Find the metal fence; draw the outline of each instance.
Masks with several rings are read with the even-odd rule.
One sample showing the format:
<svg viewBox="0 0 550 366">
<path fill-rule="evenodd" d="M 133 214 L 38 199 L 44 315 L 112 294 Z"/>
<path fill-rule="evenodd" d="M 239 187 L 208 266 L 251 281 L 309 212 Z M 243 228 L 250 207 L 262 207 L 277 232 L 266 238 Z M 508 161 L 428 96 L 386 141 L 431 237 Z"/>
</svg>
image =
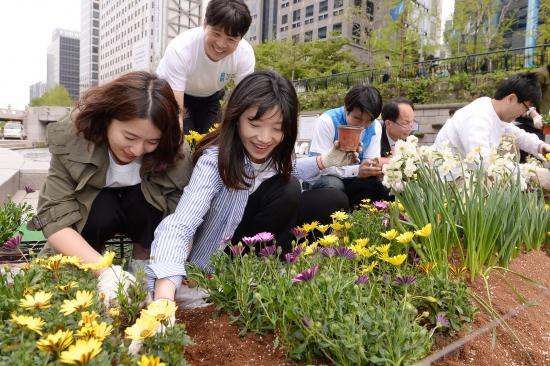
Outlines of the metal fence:
<svg viewBox="0 0 550 366">
<path fill-rule="evenodd" d="M 419 78 L 427 78 L 446 77 L 458 73 L 479 74 L 500 71 L 519 70 L 547 64 L 550 60 L 550 44 L 538 45 L 540 46 L 518 48 L 440 59 L 427 60 L 422 62 L 415 62 L 390 67 L 390 81 L 403 80 L 411 80 Z M 294 80 L 293 83 L 297 92 L 301 93 L 331 88 L 346 89 L 361 84 L 365 85 L 382 83 L 384 71 L 380 68 L 369 69 L 304 79 Z"/>
</svg>

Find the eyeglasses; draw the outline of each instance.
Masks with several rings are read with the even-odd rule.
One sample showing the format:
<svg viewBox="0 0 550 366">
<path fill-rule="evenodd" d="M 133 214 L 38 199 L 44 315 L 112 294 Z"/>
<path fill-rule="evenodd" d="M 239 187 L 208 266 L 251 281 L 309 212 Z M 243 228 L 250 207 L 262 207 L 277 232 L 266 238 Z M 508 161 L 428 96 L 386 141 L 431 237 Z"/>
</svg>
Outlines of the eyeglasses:
<svg viewBox="0 0 550 366">
<path fill-rule="evenodd" d="M 536 107 L 535 106 L 529 107 L 523 102 L 522 103 L 527 109 L 526 114 L 525 112 L 526 116 L 529 116 L 532 111 L 536 110 Z"/>
<path fill-rule="evenodd" d="M 418 128 L 418 122 L 414 120 L 412 125 L 406 125 L 408 126 L 402 125 L 400 124 L 395 121 L 391 121 L 395 123 L 406 130 L 410 131 Z"/>
</svg>

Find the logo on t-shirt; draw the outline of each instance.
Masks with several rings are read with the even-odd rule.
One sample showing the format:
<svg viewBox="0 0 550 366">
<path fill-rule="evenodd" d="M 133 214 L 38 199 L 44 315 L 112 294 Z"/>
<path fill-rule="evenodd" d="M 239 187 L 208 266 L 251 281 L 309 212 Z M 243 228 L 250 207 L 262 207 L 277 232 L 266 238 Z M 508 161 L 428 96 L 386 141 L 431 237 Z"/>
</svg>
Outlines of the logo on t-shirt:
<svg viewBox="0 0 550 366">
<path fill-rule="evenodd" d="M 225 80 L 225 76 L 226 76 L 225 72 L 222 72 L 220 75 L 220 82 L 224 82 Z"/>
</svg>

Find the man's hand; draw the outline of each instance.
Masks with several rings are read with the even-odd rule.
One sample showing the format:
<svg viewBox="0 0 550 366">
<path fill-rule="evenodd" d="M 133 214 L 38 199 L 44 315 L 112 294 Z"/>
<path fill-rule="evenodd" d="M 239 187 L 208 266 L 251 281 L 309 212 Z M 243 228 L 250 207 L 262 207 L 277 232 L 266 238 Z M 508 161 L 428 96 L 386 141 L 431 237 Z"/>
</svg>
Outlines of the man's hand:
<svg viewBox="0 0 550 366">
<path fill-rule="evenodd" d="M 358 177 L 363 178 L 371 177 L 372 176 L 383 177 L 382 169 L 379 165 L 379 163 L 378 159 L 376 160 L 367 160 L 361 163 L 359 169 Z"/>
<path fill-rule="evenodd" d="M 546 154 L 550 153 L 550 145 L 546 143 L 541 143 L 539 146 L 538 150 L 541 155 L 546 156 Z"/>
<path fill-rule="evenodd" d="M 335 166 L 335 167 L 339 167 L 354 164 L 359 162 L 358 154 L 361 152 L 361 141 L 356 152 L 351 152 L 341 151 L 339 148 L 339 142 L 335 141 L 333 145 L 329 151 L 319 156 L 322 164 L 319 169 L 323 169 Z"/>
<path fill-rule="evenodd" d="M 548 169 L 542 168 L 536 168 L 536 177 L 532 177 L 531 179 L 536 182 L 540 182 L 539 183 L 542 188 L 546 190 L 550 190 L 550 172 Z"/>
</svg>

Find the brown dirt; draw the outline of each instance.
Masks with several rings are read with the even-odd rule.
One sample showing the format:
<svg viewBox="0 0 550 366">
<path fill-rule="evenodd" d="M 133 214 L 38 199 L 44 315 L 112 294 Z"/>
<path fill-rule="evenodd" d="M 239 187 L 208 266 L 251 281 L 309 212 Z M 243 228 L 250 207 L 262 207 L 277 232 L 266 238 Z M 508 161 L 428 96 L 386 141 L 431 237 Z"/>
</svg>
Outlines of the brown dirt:
<svg viewBox="0 0 550 366">
<path fill-rule="evenodd" d="M 187 331 L 196 345 L 186 347 L 185 359 L 191 364 L 205 366 L 233 365 L 246 366 L 296 365 L 286 360 L 287 356 L 283 350 L 273 348 L 274 335 L 238 337 L 238 325 L 230 323 L 228 314 L 214 319 L 215 305 L 207 307 L 191 310 L 179 310 L 176 319 L 187 324 Z M 485 365 L 490 366 L 519 365 L 530 365 L 529 360 L 519 343 L 511 340 L 501 327 L 498 327 L 496 345 L 493 350 L 491 344 L 492 332 L 489 330 L 433 364 L 438 366 L 449 365 Z M 530 306 L 507 321 L 530 354 L 535 365 L 550 365 L 550 295 L 538 300 L 538 306 Z M 534 251 L 526 254 L 520 254 L 512 261 L 510 268 L 550 288 L 550 257 L 543 251 Z M 489 279 L 492 305 L 502 316 L 522 305 L 521 301 L 497 274 L 493 272 Z M 548 291 L 532 285 L 514 275 L 508 273 L 504 275 L 517 290 L 529 301 Z M 457 337 L 448 337 L 438 334 L 434 337 L 436 342 L 433 348 L 433 353 L 471 334 L 463 330 Z M 480 310 L 472 327 L 474 331 L 482 328 L 492 321 L 487 312 Z M 473 284 L 467 283 L 477 294 L 486 298 L 486 292 L 483 280 L 479 276 Z"/>
</svg>

